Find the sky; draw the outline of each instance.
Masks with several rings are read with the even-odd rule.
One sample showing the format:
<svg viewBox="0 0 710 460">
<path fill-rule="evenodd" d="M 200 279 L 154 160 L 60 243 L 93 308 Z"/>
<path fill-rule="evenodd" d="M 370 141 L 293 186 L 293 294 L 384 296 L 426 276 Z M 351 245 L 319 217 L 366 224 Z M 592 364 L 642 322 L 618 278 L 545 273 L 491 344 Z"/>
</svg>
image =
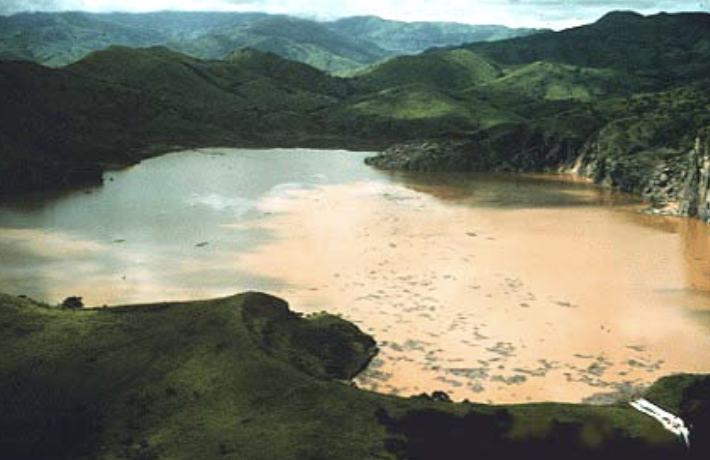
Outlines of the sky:
<svg viewBox="0 0 710 460">
<path fill-rule="evenodd" d="M 375 15 L 390 19 L 409 21 L 451 21 L 475 24 L 501 24 L 517 27 L 545 27 L 559 29 L 594 21 L 610 10 L 632 10 L 647 14 L 659 12 L 696 11 L 710 12 L 710 0 L 344 0 L 340 1 L 326 0 L 0 0 L 0 14 L 9 14 L 26 11 L 82 11 L 101 12 L 118 11 L 139 12 L 169 10 L 198 11 L 258 11 L 289 14 L 318 19 L 331 19 L 356 15 Z"/>
</svg>

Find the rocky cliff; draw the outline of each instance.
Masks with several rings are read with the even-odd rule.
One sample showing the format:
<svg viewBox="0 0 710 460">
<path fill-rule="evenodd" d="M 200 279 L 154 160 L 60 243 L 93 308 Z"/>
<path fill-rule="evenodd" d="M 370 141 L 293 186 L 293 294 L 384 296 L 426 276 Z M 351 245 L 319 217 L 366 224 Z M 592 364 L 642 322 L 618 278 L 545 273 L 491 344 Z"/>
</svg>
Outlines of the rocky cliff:
<svg viewBox="0 0 710 460">
<path fill-rule="evenodd" d="M 693 147 L 686 146 L 682 140 L 676 145 L 657 141 L 658 133 L 644 124 L 644 136 L 626 135 L 635 128 L 627 119 L 607 125 L 585 139 L 577 135 L 571 135 L 523 125 L 507 125 L 481 131 L 465 138 L 424 140 L 397 144 L 378 155 L 366 160 L 367 164 L 383 169 L 425 171 L 512 172 L 556 172 L 584 176 L 601 185 L 640 195 L 649 205 L 648 211 L 652 213 L 691 216 L 710 221 L 710 137 L 706 130 L 697 135 Z"/>
<path fill-rule="evenodd" d="M 710 130 L 700 134 L 696 140 L 694 148 L 691 152 L 688 164 L 688 169 L 683 186 L 679 209 L 681 214 L 700 218 L 705 221 L 710 222 Z"/>
<path fill-rule="evenodd" d="M 452 137 L 412 141 L 394 145 L 376 156 L 366 159 L 367 164 L 383 169 L 422 171 L 517 172 L 540 172 L 573 166 L 583 146 L 583 139 L 576 136 L 564 136 L 556 133 L 522 123 L 502 125 L 479 131 L 468 137 Z"/>
</svg>

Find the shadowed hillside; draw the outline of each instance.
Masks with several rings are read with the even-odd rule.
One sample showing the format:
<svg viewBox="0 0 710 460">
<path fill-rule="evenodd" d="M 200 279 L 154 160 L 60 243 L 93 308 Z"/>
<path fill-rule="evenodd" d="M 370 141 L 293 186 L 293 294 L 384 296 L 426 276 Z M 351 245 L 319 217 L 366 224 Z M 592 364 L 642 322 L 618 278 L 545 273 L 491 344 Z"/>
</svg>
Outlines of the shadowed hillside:
<svg viewBox="0 0 710 460">
<path fill-rule="evenodd" d="M 341 143 L 348 134 L 328 130 L 322 122 L 328 110 L 349 93 L 348 84 L 328 76 L 303 64 L 286 61 L 274 55 L 250 51 L 234 53 L 225 61 L 203 61 L 162 48 L 136 49 L 113 47 L 93 54 L 66 69 L 55 70 L 24 62 L 0 62 L 0 119 L 2 126 L 0 137 L 0 190 L 5 191 L 22 189 L 51 188 L 85 182 L 100 182 L 102 169 L 109 164 L 126 165 L 150 155 L 181 147 L 221 144 L 270 146 L 289 145 L 328 145 L 335 134 Z"/>
<path fill-rule="evenodd" d="M 188 132 L 198 129 L 176 107 L 137 90 L 78 76 L 65 71 L 47 69 L 31 63 L 17 62 L 0 62 L 0 153 L 0 191 L 41 188 L 55 188 L 78 182 L 100 182 L 103 167 L 98 164 L 126 164 L 136 160 L 132 154 L 137 146 L 165 142 L 169 132 L 183 131 Z"/>
</svg>

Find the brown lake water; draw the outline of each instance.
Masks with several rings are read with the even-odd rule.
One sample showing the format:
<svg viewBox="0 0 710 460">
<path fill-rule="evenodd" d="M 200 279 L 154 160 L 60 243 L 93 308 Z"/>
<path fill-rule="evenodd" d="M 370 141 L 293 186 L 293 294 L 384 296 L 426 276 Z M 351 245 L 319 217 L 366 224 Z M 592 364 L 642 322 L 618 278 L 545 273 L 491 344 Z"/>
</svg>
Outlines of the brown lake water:
<svg viewBox="0 0 710 460">
<path fill-rule="evenodd" d="M 71 295 L 81 295 L 90 306 L 223 296 L 247 290 L 261 290 L 286 298 L 297 312 L 327 311 L 341 314 L 378 338 L 382 352 L 357 382 L 363 388 L 406 395 L 443 389 L 455 398 L 485 402 L 580 401 L 590 396 L 642 388 L 661 376 L 678 372 L 710 372 L 710 226 L 695 221 L 638 214 L 641 205 L 632 198 L 570 179 L 537 176 L 450 174 L 392 174 L 374 170 L 361 163 L 366 154 L 339 151 L 206 149 L 163 156 L 122 171 L 108 173 L 105 186 L 91 190 L 8 198 L 0 202 L 0 290 L 56 303 Z"/>
</svg>

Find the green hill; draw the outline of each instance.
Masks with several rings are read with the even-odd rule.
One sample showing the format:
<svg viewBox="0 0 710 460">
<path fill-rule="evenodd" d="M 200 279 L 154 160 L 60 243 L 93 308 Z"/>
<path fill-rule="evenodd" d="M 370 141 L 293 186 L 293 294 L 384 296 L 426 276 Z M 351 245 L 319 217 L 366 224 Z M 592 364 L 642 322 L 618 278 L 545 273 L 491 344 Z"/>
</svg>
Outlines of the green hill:
<svg viewBox="0 0 710 460">
<path fill-rule="evenodd" d="M 0 455 L 4 460 L 163 459 L 324 459 L 458 460 L 470 457 L 472 451 L 489 460 L 520 458 L 521 454 L 550 459 L 555 454 L 577 459 L 671 459 L 683 453 L 683 445 L 655 421 L 625 405 L 598 407 L 560 404 L 501 406 L 440 402 L 424 397 L 404 399 L 358 390 L 347 382 L 368 363 L 375 349 L 374 341 L 346 321 L 326 314 L 305 318 L 290 312 L 286 303 L 270 296 L 252 293 L 217 300 L 77 311 L 46 306 L 0 294 L 0 431 Z M 661 381 L 651 392 L 655 401 L 697 423 L 699 444 L 707 429 L 702 396 L 708 380 L 686 376 Z"/>
<path fill-rule="evenodd" d="M 165 40 L 165 35 L 152 28 L 135 27 L 100 19 L 96 16 L 84 13 L 24 13 L 7 17 L 0 16 L 0 53 L 13 55 L 20 58 L 45 65 L 57 67 L 79 60 L 91 51 L 107 48 L 112 45 L 122 45 L 138 47 L 150 45 Z"/>
<path fill-rule="evenodd" d="M 321 126 L 327 113 L 349 93 L 349 84 L 303 64 L 287 61 L 274 55 L 253 51 L 236 52 L 226 61 L 203 61 L 163 48 L 134 49 L 122 47 L 113 47 L 94 53 L 65 69 L 50 69 L 26 62 L 0 61 L 0 191 L 30 188 L 51 188 L 76 182 L 85 175 L 93 182 L 100 181 L 101 169 L 107 164 L 127 164 L 149 155 L 182 147 L 219 144 L 271 146 L 288 145 L 330 145 L 334 136 L 342 143 L 348 135 Z M 353 139 L 352 146 L 367 142 Z"/>
<path fill-rule="evenodd" d="M 337 102 L 336 95 L 347 92 L 344 83 L 304 64 L 290 62 L 271 54 L 255 51 L 237 52 L 224 61 L 199 60 L 162 47 L 139 49 L 112 47 L 107 50 L 93 53 L 86 58 L 66 68 L 68 72 L 149 92 L 152 96 L 167 100 L 182 108 L 185 113 L 196 120 L 245 133 L 268 131 L 274 122 L 270 117 L 292 114 L 301 116 L 321 110 Z M 285 131 L 298 127 L 287 125 L 279 128 Z"/>
<path fill-rule="evenodd" d="M 710 13 L 686 13 L 645 16 L 631 12 L 612 12 L 593 24 L 557 32 L 545 33 L 493 43 L 470 44 L 466 47 L 502 65 L 519 65 L 543 61 L 567 64 L 588 68 L 610 69 L 624 72 L 640 77 L 656 79 L 661 85 L 671 85 L 707 76 L 710 66 Z"/>
<path fill-rule="evenodd" d="M 609 14 L 593 24 L 556 32 L 546 32 L 502 41 L 471 43 L 460 48 L 436 50 L 419 55 L 395 58 L 371 69 L 359 77 L 366 81 L 372 81 L 380 88 L 416 83 L 434 84 L 449 90 L 490 82 L 498 77 L 504 77 L 490 87 L 494 89 L 516 90 L 534 98 L 553 99 L 589 99 L 669 87 L 706 77 L 710 71 L 710 14 L 699 13 L 663 14 L 648 17 L 628 12 L 617 12 Z"/>
<path fill-rule="evenodd" d="M 326 95 L 343 96 L 350 92 L 351 85 L 344 80 L 328 76 L 314 67 L 302 63 L 296 60 L 287 60 L 276 54 L 247 48 L 234 51 L 226 55 L 224 60 L 242 69 L 247 69 L 251 72 L 276 81 L 289 88 L 302 90 Z"/>
<path fill-rule="evenodd" d="M 474 85 L 490 81 L 502 75 L 501 69 L 476 53 L 462 49 L 443 52 L 439 51 L 428 52 L 415 56 L 402 56 L 394 58 L 376 66 L 358 78 L 367 85 L 380 89 L 412 84 L 423 84 L 449 91 L 464 89 Z"/>
<path fill-rule="evenodd" d="M 349 99 L 347 103 L 339 108 L 341 116 L 353 116 L 365 123 L 378 122 L 391 128 L 393 138 L 420 137 L 430 135 L 439 136 L 445 133 L 458 133 L 502 123 L 519 122 L 524 120 L 510 108 L 498 106 L 475 93 L 450 93 L 429 85 L 414 84 L 389 88 L 360 97 Z M 372 125 L 371 130 L 379 129 Z M 357 125 L 357 120 L 351 123 Z"/>
</svg>

